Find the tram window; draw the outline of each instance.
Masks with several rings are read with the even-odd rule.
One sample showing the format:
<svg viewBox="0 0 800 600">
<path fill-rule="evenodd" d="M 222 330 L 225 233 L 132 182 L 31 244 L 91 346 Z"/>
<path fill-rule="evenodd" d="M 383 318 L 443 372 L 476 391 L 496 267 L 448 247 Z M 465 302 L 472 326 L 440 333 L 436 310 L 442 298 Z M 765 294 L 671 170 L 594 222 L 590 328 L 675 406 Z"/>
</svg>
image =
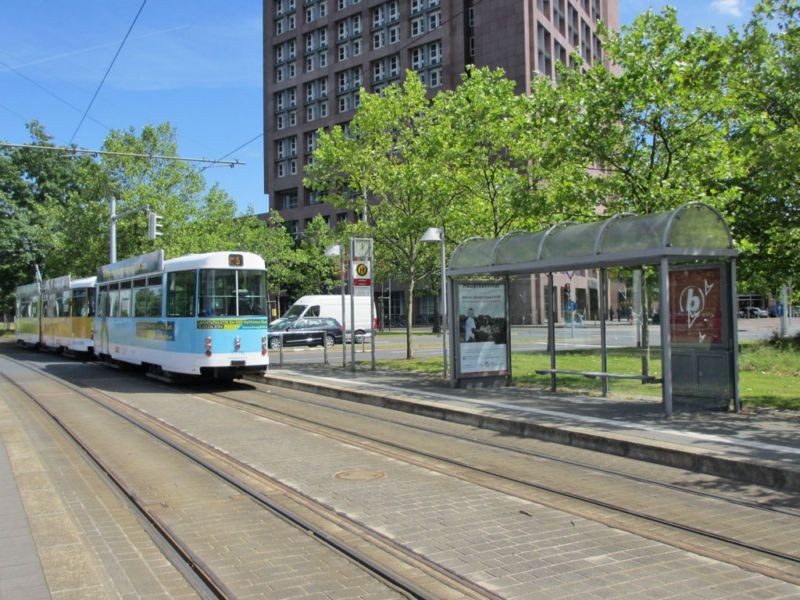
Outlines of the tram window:
<svg viewBox="0 0 800 600">
<path fill-rule="evenodd" d="M 167 298 L 167 315 L 177 317 L 195 317 L 195 301 L 196 271 L 187 271 L 183 272 L 168 273 Z"/>
<path fill-rule="evenodd" d="M 134 286 L 133 295 L 133 316 L 140 317 L 160 317 L 162 312 L 161 305 L 161 300 L 162 294 L 160 282 L 158 284 L 142 288 Z"/>
<path fill-rule="evenodd" d="M 149 286 L 144 290 L 147 294 L 145 312 L 144 316 L 151 317 L 161 317 L 162 313 L 162 289 L 159 280 L 159 285 L 153 286 Z"/>
<path fill-rule="evenodd" d="M 261 316 L 266 316 L 266 284 L 264 271 L 248 270 L 238 271 L 239 311 L 239 316 L 246 316 L 250 315 Z"/>
<path fill-rule="evenodd" d="M 134 289 L 134 316 L 139 317 L 147 316 L 147 307 L 150 294 L 149 290 L 145 287 L 140 289 Z"/>
<path fill-rule="evenodd" d="M 104 287 L 100 289 L 99 296 L 98 309 L 98 313 L 97 313 L 99 317 L 105 317 L 109 316 L 109 290 L 108 286 L 104 286 Z"/>
<path fill-rule="evenodd" d="M 131 317 L 131 281 L 127 281 L 120 284 L 120 317 Z"/>
<path fill-rule="evenodd" d="M 89 316 L 93 316 L 93 312 L 91 306 L 89 290 L 83 289 L 78 289 L 73 291 L 72 306 L 72 315 L 85 317 Z"/>
<path fill-rule="evenodd" d="M 206 316 L 233 316 L 237 314 L 235 293 L 236 287 L 236 271 L 227 269 L 205 269 L 200 271 L 200 297 L 201 315 Z"/>
<path fill-rule="evenodd" d="M 147 282 L 146 278 L 142 278 L 133 281 L 132 284 L 133 288 L 132 295 L 132 316 L 142 317 L 146 315 L 147 295 L 146 291 L 142 288 L 146 288 Z"/>
<path fill-rule="evenodd" d="M 109 317 L 120 317 L 120 295 L 119 290 L 116 284 L 109 289 Z"/>
</svg>

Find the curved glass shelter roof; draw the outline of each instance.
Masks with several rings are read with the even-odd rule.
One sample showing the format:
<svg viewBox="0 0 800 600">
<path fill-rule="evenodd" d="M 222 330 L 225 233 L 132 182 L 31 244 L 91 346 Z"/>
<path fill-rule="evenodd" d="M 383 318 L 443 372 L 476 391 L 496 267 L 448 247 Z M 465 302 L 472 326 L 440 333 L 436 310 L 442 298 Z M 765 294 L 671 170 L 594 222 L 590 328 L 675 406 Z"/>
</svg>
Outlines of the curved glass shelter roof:
<svg viewBox="0 0 800 600">
<path fill-rule="evenodd" d="M 692 201 L 672 211 L 645 215 L 619 214 L 602 221 L 582 224 L 560 223 L 540 232 L 513 232 L 496 239 L 470 238 L 461 243 L 452 253 L 447 270 L 449 276 L 485 274 L 507 274 L 549 272 L 607 266 L 629 266 L 656 263 L 665 257 L 677 260 L 685 260 L 735 257 L 737 253 L 734 247 L 730 231 L 719 212 L 707 204 Z"/>
</svg>

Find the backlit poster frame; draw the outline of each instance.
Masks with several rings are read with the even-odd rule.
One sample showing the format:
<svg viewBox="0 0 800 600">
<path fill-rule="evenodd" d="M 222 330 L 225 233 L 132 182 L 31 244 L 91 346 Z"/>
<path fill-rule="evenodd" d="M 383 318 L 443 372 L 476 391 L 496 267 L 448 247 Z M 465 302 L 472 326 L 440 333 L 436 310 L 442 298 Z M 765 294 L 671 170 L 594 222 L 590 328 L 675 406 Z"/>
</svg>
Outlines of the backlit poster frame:
<svg viewBox="0 0 800 600">
<path fill-rule="evenodd" d="M 507 376 L 509 372 L 508 308 L 506 284 L 502 282 L 470 281 L 454 281 L 454 300 L 455 307 L 454 332 L 456 372 L 459 377 L 471 378 Z"/>
<path fill-rule="evenodd" d="M 728 347 L 728 334 L 726 324 L 725 301 L 727 291 L 723 265 L 714 264 L 706 265 L 672 266 L 669 273 L 670 313 L 669 318 L 670 336 L 673 346 L 692 346 L 700 348 Z"/>
</svg>

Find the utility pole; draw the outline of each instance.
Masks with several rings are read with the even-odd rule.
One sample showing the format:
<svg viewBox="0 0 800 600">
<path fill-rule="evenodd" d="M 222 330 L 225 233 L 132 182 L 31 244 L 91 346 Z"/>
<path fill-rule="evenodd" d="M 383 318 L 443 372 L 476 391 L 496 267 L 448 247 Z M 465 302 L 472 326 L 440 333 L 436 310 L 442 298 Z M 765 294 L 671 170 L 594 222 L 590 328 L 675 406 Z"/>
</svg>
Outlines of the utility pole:
<svg viewBox="0 0 800 600">
<path fill-rule="evenodd" d="M 162 235 L 161 228 L 162 224 L 161 221 L 163 217 L 153 212 L 149 205 L 142 207 L 130 210 L 117 214 L 116 209 L 116 199 L 113 195 L 109 200 L 110 204 L 110 223 L 109 248 L 110 264 L 117 262 L 116 241 L 116 224 L 119 219 L 144 211 L 147 213 L 148 225 L 148 240 L 152 241 Z"/>
</svg>

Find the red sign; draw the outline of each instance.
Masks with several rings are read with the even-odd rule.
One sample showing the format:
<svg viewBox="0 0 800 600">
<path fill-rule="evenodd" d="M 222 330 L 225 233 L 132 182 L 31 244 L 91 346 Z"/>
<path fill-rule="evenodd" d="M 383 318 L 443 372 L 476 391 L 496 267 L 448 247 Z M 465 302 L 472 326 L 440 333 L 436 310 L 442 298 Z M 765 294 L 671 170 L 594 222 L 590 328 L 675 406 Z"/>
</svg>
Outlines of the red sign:
<svg viewBox="0 0 800 600">
<path fill-rule="evenodd" d="M 721 266 L 708 268 L 671 270 L 669 274 L 670 314 L 670 330 L 672 342 L 696 345 L 707 345 L 723 343 L 723 330 L 722 295 L 723 291 Z"/>
</svg>

